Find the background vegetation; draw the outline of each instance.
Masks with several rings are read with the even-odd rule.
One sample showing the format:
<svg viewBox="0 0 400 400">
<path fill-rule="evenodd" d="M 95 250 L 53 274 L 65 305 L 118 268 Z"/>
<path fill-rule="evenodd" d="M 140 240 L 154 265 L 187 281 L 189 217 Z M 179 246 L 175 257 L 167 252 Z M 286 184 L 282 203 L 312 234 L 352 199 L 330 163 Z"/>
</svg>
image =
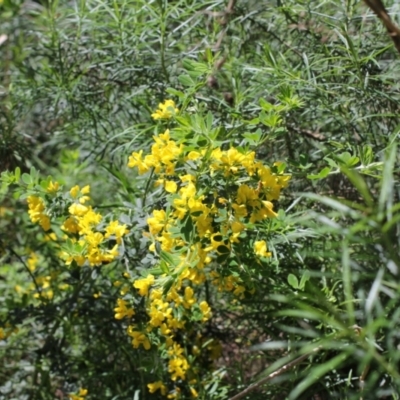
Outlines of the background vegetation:
<svg viewBox="0 0 400 400">
<path fill-rule="evenodd" d="M 271 257 L 248 276 L 258 290 L 239 299 L 216 291 L 209 294 L 213 317 L 201 328 L 204 336 L 218 343 L 212 357 L 204 355 L 197 364 L 204 382 L 197 395 L 203 399 L 230 399 L 250 386 L 246 399 L 355 399 L 400 398 L 399 306 L 399 163 L 397 145 L 399 130 L 399 59 L 386 30 L 361 1 L 231 1 L 149 0 L 25 1 L 3 0 L 0 5 L 0 125 L 0 169 L 2 173 L 0 204 L 0 399 L 66 399 L 71 392 L 84 399 L 163 399 L 160 390 L 151 394 L 146 385 L 167 374 L 157 354 L 133 348 L 123 323 L 113 316 L 122 285 L 130 283 L 126 271 L 136 277 L 158 264 L 143 236 L 151 212 L 165 200 L 146 177 L 126 167 L 132 151 L 149 152 L 154 135 L 173 125 L 158 123 L 151 118 L 159 103 L 172 98 L 184 115 L 177 121 L 182 133 L 193 139 L 193 148 L 205 146 L 201 139 L 217 129 L 215 140 L 224 149 L 254 150 L 263 163 L 283 162 L 292 179 L 274 206 L 279 216 L 258 232 L 267 239 Z M 66 189 L 90 184 L 93 208 L 129 226 L 130 234 L 124 255 L 117 261 L 98 267 L 67 265 L 59 257 L 59 250 L 29 218 L 25 197 L 49 174 Z M 393 21 L 400 19 L 398 2 L 385 2 Z M 183 399 L 194 397 L 186 382 L 180 382 Z M 61 213 L 64 197 L 51 211 Z M 20 179 L 13 173 L 18 166 L 24 175 Z M 169 385 L 167 395 L 178 396 Z M 211 126 L 201 124 L 211 116 Z M 207 341 L 200 345 L 206 355 Z"/>
</svg>

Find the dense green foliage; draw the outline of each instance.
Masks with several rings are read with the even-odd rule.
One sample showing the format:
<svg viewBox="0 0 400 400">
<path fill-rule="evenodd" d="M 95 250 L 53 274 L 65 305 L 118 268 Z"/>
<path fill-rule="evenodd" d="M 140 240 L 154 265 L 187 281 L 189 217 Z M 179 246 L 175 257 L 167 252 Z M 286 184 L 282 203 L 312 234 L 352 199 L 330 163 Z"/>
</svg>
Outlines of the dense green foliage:
<svg viewBox="0 0 400 400">
<path fill-rule="evenodd" d="M 125 0 L 40 1 L 4 0 L 0 2 L 0 354 L 0 399 L 140 399 L 176 398 L 229 399 L 251 387 L 242 399 L 369 399 L 400 398 L 399 230 L 400 219 L 398 138 L 400 134 L 398 56 L 384 28 L 362 2 L 294 0 L 261 1 Z M 386 4 L 395 22 L 400 8 L 395 1 Z M 171 98 L 175 101 L 157 115 L 157 107 Z"/>
</svg>

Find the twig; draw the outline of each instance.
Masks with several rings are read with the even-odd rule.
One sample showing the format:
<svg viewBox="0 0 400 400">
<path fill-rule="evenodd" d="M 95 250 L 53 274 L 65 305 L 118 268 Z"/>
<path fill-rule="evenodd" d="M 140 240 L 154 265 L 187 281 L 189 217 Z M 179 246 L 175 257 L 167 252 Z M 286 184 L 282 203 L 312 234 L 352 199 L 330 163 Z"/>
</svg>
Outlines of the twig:
<svg viewBox="0 0 400 400">
<path fill-rule="evenodd" d="M 400 54 L 400 29 L 394 24 L 389 15 L 384 5 L 381 0 L 364 0 L 368 7 L 370 7 L 373 12 L 381 19 L 394 43 L 397 50 Z"/>
<path fill-rule="evenodd" d="M 295 132 L 309 137 L 315 140 L 320 141 L 325 141 L 326 139 L 324 136 L 317 131 L 312 131 L 298 128 L 298 127 L 292 125 L 288 127 Z"/>
<path fill-rule="evenodd" d="M 228 29 L 227 25 L 229 21 L 230 16 L 233 12 L 235 6 L 236 0 L 229 0 L 226 9 L 222 13 L 218 13 L 218 16 L 222 16 L 220 21 L 220 25 L 225 27 L 220 33 L 216 42 L 212 48 L 214 51 L 218 51 L 220 48 L 223 40 L 226 34 Z M 207 85 L 211 88 L 218 89 L 219 85 L 217 80 L 215 77 L 215 73 L 214 73 L 208 77 Z M 226 61 L 226 57 L 222 57 L 214 63 L 214 71 L 216 72 L 220 70 Z"/>
<path fill-rule="evenodd" d="M 229 2 L 226 8 L 222 13 L 223 17 L 220 22 L 221 25 L 224 26 L 228 24 L 231 13 L 232 14 L 235 4 L 236 0 L 229 0 Z M 226 28 L 222 30 L 218 37 L 217 41 L 214 45 L 213 48 L 215 51 L 219 50 L 219 49 L 226 34 L 228 29 L 226 26 Z"/>
<path fill-rule="evenodd" d="M 8 250 L 22 263 L 24 267 L 27 271 L 30 276 L 39 295 L 39 299 L 42 301 L 41 293 L 41 289 L 38 284 L 32 272 L 26 264 L 20 255 L 16 252 L 11 247 L 7 247 Z"/>
<path fill-rule="evenodd" d="M 320 350 L 323 346 L 319 346 L 311 351 L 297 358 L 280 368 L 276 371 L 270 374 L 266 377 L 255 383 L 251 385 L 247 388 L 233 397 L 228 400 L 238 400 L 245 396 L 252 391 L 266 382 L 278 376 L 292 368 L 300 363 L 314 353 Z"/>
</svg>

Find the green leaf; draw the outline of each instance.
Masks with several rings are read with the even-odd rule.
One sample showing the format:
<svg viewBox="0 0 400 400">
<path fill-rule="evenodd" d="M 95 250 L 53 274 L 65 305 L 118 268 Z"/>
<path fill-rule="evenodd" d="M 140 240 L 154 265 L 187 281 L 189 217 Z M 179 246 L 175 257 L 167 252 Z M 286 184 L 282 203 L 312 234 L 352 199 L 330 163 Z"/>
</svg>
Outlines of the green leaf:
<svg viewBox="0 0 400 400">
<path fill-rule="evenodd" d="M 32 181 L 36 181 L 38 179 L 39 175 L 39 174 L 38 170 L 34 169 L 36 168 L 32 166 L 30 169 L 30 174 L 32 178 Z"/>
<path fill-rule="evenodd" d="M 306 193 L 308 194 L 304 194 L 305 197 L 316 200 L 325 204 L 335 210 L 339 212 L 356 216 L 355 214 L 355 210 L 354 210 L 346 205 L 334 199 L 326 197 L 311 193 Z"/>
<path fill-rule="evenodd" d="M 181 99 L 183 99 L 185 96 L 186 95 L 182 92 L 172 88 L 168 88 L 167 87 L 166 92 Z"/>
<path fill-rule="evenodd" d="M 23 173 L 22 176 L 22 181 L 26 184 L 28 185 L 32 183 L 32 178 L 29 174 L 25 173 Z"/>
<path fill-rule="evenodd" d="M 193 230 L 193 223 L 192 219 L 190 215 L 188 215 L 184 223 L 181 227 L 180 231 L 183 235 L 186 242 L 190 242 Z"/>
<path fill-rule="evenodd" d="M 193 71 L 198 73 L 202 74 L 206 73 L 209 69 L 209 68 L 206 64 L 198 62 L 188 59 L 184 59 L 182 62 L 184 68 L 189 72 Z"/>
<path fill-rule="evenodd" d="M 168 278 L 165 282 L 163 286 L 163 293 L 164 295 L 167 294 L 174 283 L 174 279 L 171 277 L 169 278 Z"/>
<path fill-rule="evenodd" d="M 331 170 L 329 167 L 325 167 L 318 173 L 320 174 L 315 175 L 313 174 L 307 175 L 307 178 L 311 180 L 322 179 L 326 178 L 326 176 L 328 176 Z"/>
<path fill-rule="evenodd" d="M 168 274 L 169 274 L 170 271 L 166 262 L 162 261 L 160 263 L 160 268 L 163 273 Z"/>
<path fill-rule="evenodd" d="M 383 213 L 386 207 L 389 209 L 391 205 L 393 193 L 393 170 L 396 158 L 397 152 L 397 145 L 393 144 L 389 149 L 387 155 L 385 159 L 384 167 L 382 175 L 382 180 L 378 205 L 378 209 L 380 213 Z"/>
<path fill-rule="evenodd" d="M 337 168 L 339 167 L 337 163 L 332 159 L 328 157 L 325 157 L 324 160 L 333 168 Z"/>
<path fill-rule="evenodd" d="M 264 112 L 261 112 L 259 118 L 260 118 L 260 122 L 270 128 L 274 128 L 278 126 L 281 122 L 281 118 L 278 114 L 274 113 L 265 114 Z"/>
<path fill-rule="evenodd" d="M 367 145 L 366 145 L 362 147 L 360 154 L 361 163 L 365 166 L 366 166 L 372 163 L 374 156 L 371 146 Z"/>
<path fill-rule="evenodd" d="M 175 121 L 179 123 L 181 125 L 186 128 L 191 128 L 191 122 L 187 117 L 179 116 L 175 116 Z"/>
<path fill-rule="evenodd" d="M 156 268 L 152 268 L 148 270 L 148 273 L 152 275 L 157 276 L 162 275 L 164 273 L 162 269 L 160 268 L 162 267 L 154 267 Z"/>
<path fill-rule="evenodd" d="M 166 264 L 172 266 L 177 266 L 176 260 L 175 259 L 171 254 L 166 252 L 162 250 L 160 253 L 160 257 Z"/>
<path fill-rule="evenodd" d="M 267 101 L 262 98 L 260 98 L 259 103 L 262 109 L 268 112 L 269 112 L 276 109 L 275 108 L 273 104 Z"/>
<path fill-rule="evenodd" d="M 195 81 L 188 75 L 180 75 L 178 78 L 179 82 L 183 84 L 185 86 L 193 86 L 195 85 Z"/>
<path fill-rule="evenodd" d="M 307 270 L 305 272 L 304 270 L 302 277 L 300 281 L 299 288 L 300 290 L 304 289 L 306 283 L 310 278 L 310 272 L 311 271 Z"/>
<path fill-rule="evenodd" d="M 251 133 L 248 132 L 243 134 L 243 137 L 248 144 L 253 145 L 257 145 L 262 137 L 259 132 Z"/>
<path fill-rule="evenodd" d="M 348 169 L 349 168 L 343 167 L 341 169 L 343 173 L 347 176 L 352 183 L 357 189 L 361 195 L 368 206 L 372 207 L 374 203 L 374 200 L 370 192 L 369 188 L 367 184 L 363 178 L 357 171 Z"/>
<path fill-rule="evenodd" d="M 289 274 L 287 279 L 290 286 L 291 286 L 295 289 L 297 289 L 299 288 L 299 284 L 298 280 L 296 276 L 292 274 Z"/>
<path fill-rule="evenodd" d="M 17 184 L 19 180 L 21 175 L 21 171 L 20 167 L 17 167 L 15 170 L 15 181 Z"/>
<path fill-rule="evenodd" d="M 230 253 L 225 253 L 218 255 L 216 259 L 216 261 L 218 264 L 222 264 L 226 261 L 227 261 L 230 256 Z"/>
<path fill-rule="evenodd" d="M 337 160 L 344 164 L 344 165 L 348 167 L 352 167 L 358 164 L 360 160 L 357 156 L 352 156 L 349 152 L 345 152 L 337 156 Z"/>
</svg>

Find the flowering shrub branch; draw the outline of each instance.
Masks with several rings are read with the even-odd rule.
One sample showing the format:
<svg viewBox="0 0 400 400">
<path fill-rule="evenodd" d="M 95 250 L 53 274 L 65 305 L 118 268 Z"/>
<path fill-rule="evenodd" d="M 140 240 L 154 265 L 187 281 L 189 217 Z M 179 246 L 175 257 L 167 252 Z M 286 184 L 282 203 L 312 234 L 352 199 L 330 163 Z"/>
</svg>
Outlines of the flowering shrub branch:
<svg viewBox="0 0 400 400">
<path fill-rule="evenodd" d="M 277 162 L 270 166 L 257 159 L 255 151 L 218 140 L 218 129 L 214 129 L 209 119 L 203 137 L 193 134 L 190 115 L 179 110 L 172 100 L 166 100 L 152 116 L 155 120 L 166 121 L 169 127 L 153 137 L 154 142 L 148 154 L 143 150 L 132 152 L 127 165 L 140 175 L 147 176 L 159 196 L 147 220 L 147 230 L 142 235 L 147 241 L 148 252 L 157 260 L 151 269 L 143 270 L 141 276 L 126 271 L 122 273 L 129 285 L 116 281 L 113 286 L 121 286 L 114 310 L 115 318 L 125 324 L 134 349 L 156 354 L 159 361 L 159 380 L 147 385 L 151 394 L 157 391 L 169 398 L 198 397 L 209 380 L 199 366 L 207 358 L 209 365 L 221 353 L 218 340 L 201 335 L 202 329 L 212 317 L 213 293 L 232 297 L 238 301 L 252 295 L 257 290 L 256 279 L 258 267 L 267 266 L 272 255 L 268 250 L 268 240 L 273 234 L 271 220 L 277 217 L 273 202 L 279 199 L 281 190 L 288 185 L 291 176 L 284 173 L 285 164 Z M 58 255 L 67 267 L 98 267 L 124 257 L 125 246 L 129 246 L 130 227 L 116 219 L 105 217 L 90 205 L 90 186 L 75 186 L 65 193 L 61 184 L 49 178 L 42 180 L 35 173 L 22 176 L 31 222 L 40 225 L 58 249 Z M 39 257 L 33 253 L 27 263 L 33 271 Z M 86 389 L 70 398 L 84 398 Z M 48 280 L 41 283 L 44 297 Z M 198 125 L 202 125 L 201 116 L 196 116 Z"/>
</svg>

